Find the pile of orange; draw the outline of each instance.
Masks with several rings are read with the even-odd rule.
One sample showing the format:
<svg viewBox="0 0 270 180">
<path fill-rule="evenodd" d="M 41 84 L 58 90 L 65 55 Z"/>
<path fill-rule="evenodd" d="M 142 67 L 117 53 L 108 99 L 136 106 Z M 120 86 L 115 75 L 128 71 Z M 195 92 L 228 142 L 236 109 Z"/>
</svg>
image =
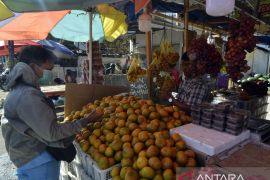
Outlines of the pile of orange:
<svg viewBox="0 0 270 180">
<path fill-rule="evenodd" d="M 72 121 L 83 117 L 94 109 L 105 112 L 102 122 L 97 122 L 89 125 L 85 128 L 76 136 L 76 140 L 80 145 L 81 149 L 93 158 L 101 169 L 106 169 L 116 164 L 121 163 L 121 167 L 113 167 L 112 174 L 113 179 L 138 179 L 142 178 L 151 179 L 175 179 L 176 167 L 192 167 L 196 166 L 195 155 L 193 151 L 186 148 L 185 144 L 180 135 L 176 134 L 170 136 L 169 129 L 191 122 L 191 118 L 181 111 L 175 106 L 167 106 L 155 104 L 150 100 L 143 100 L 137 97 L 131 96 L 110 96 L 86 105 L 81 111 L 73 112 L 64 120 L 68 121 Z"/>
</svg>

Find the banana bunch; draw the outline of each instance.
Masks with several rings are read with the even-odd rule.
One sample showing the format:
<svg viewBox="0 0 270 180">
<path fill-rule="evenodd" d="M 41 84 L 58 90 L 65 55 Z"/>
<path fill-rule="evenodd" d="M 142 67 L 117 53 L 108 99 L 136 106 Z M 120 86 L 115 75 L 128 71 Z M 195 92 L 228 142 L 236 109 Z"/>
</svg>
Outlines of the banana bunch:
<svg viewBox="0 0 270 180">
<path fill-rule="evenodd" d="M 168 54 L 172 52 L 174 52 L 174 50 L 171 43 L 167 40 L 165 40 L 163 39 L 160 45 L 160 54 L 164 54 L 164 55 Z"/>
<path fill-rule="evenodd" d="M 134 82 L 140 77 L 146 74 L 146 70 L 142 68 L 141 69 L 140 63 L 140 59 L 139 61 L 138 57 L 134 57 L 131 64 L 127 74 L 127 80 L 130 82 Z"/>
</svg>

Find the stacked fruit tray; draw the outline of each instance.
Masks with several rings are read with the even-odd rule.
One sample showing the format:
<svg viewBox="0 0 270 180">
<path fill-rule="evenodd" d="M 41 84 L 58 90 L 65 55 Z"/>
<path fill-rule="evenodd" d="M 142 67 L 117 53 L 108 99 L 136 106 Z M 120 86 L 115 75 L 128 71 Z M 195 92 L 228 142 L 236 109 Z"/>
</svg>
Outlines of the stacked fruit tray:
<svg viewBox="0 0 270 180">
<path fill-rule="evenodd" d="M 234 106 L 230 103 L 219 103 L 221 104 L 214 105 L 206 104 L 192 107 L 191 109 L 192 123 L 203 126 L 207 128 L 212 128 L 218 131 L 224 131 L 231 134 L 236 135 L 240 134 L 245 129 L 247 121 L 250 115 L 251 114 L 247 111 L 238 109 L 234 109 Z"/>
</svg>

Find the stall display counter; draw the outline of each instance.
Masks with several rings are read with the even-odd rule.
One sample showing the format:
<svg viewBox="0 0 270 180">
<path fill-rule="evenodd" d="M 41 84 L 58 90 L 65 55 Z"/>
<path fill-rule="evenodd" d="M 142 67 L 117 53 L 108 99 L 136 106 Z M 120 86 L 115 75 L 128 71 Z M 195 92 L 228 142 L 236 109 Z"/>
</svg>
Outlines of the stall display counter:
<svg viewBox="0 0 270 180">
<path fill-rule="evenodd" d="M 51 86 L 43 86 L 41 87 L 41 91 L 47 96 L 49 97 L 54 96 L 64 96 L 65 94 L 65 85 L 55 85 Z"/>
</svg>

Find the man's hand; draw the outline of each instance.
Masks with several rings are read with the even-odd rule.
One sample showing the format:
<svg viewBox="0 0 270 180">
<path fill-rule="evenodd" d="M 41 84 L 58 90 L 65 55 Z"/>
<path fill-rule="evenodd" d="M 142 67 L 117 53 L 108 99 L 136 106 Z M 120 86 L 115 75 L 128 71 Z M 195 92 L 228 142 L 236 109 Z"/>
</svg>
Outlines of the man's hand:
<svg viewBox="0 0 270 180">
<path fill-rule="evenodd" d="M 98 112 L 96 110 L 92 111 L 87 117 L 84 118 L 87 119 L 89 122 L 90 123 L 96 122 L 101 120 L 103 115 L 103 112 L 98 111 L 100 112 Z"/>
</svg>

